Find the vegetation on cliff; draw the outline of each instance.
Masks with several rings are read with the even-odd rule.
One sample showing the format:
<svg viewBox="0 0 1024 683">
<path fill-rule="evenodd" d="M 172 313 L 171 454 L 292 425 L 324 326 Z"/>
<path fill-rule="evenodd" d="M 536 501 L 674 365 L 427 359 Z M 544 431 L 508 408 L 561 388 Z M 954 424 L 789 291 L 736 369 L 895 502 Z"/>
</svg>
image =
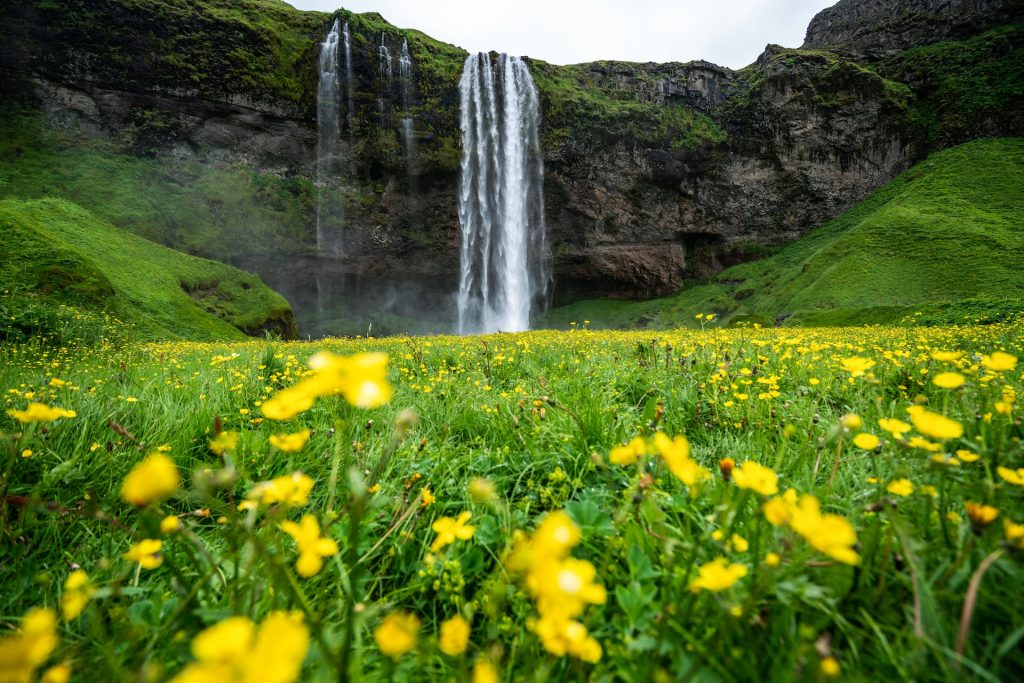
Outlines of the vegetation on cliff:
<svg viewBox="0 0 1024 683">
<path fill-rule="evenodd" d="M 0 200 L 0 342 L 50 337 L 53 341 L 92 340 L 110 336 L 139 339 L 236 339 L 265 331 L 284 336 L 295 336 L 294 320 L 288 302 L 262 284 L 257 277 L 219 263 L 188 256 L 124 232 L 68 201 L 53 199 L 28 201 Z"/>
<path fill-rule="evenodd" d="M 1020 310 L 1024 281 L 1024 138 L 979 140 L 932 155 L 840 217 L 764 259 L 727 269 L 707 284 L 691 287 L 672 297 L 645 302 L 581 302 L 552 311 L 543 323 L 561 326 L 586 319 L 596 326 L 636 326 L 668 327 L 693 323 L 696 313 L 714 312 L 721 318 L 770 323 L 785 315 L 790 323 L 819 324 L 858 324 L 906 319 L 925 321 L 965 322 L 1002 317 Z"/>
</svg>

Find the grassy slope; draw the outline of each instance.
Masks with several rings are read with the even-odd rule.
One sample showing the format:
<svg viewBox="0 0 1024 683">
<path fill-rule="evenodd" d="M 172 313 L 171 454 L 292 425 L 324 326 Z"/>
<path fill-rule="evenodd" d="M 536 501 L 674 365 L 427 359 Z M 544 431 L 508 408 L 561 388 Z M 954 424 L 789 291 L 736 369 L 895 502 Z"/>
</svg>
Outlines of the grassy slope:
<svg viewBox="0 0 1024 683">
<path fill-rule="evenodd" d="M 796 313 L 793 322 L 836 323 L 888 321 L 912 313 L 918 308 L 962 301 L 965 315 L 1024 295 L 1024 139 L 993 139 L 973 142 L 932 155 L 850 211 L 766 259 L 727 269 L 709 284 L 694 287 L 669 298 L 647 302 L 582 302 L 553 311 L 541 323 L 556 326 L 589 318 L 595 326 L 642 326 L 665 327 L 690 321 L 697 312 L 714 311 L 726 318 L 749 316 L 769 322 L 779 315 Z"/>
<path fill-rule="evenodd" d="M 61 200 L 51 199 L 24 202 L 15 200 L 0 201 L 0 289 L 8 293 L 6 305 L 22 304 L 21 312 L 66 306 L 81 310 L 84 315 L 101 310 L 130 325 L 134 336 L 145 338 L 224 339 L 242 338 L 242 329 L 256 330 L 269 320 L 288 320 L 288 303 L 263 285 L 258 278 L 224 265 L 182 254 L 121 231 L 74 204 Z M 15 315 L 0 327 L 0 336 L 18 337 L 18 326 L 28 318 Z"/>
<path fill-rule="evenodd" d="M 81 205 L 111 223 L 152 240 L 187 252 L 213 258 L 244 254 L 253 249 L 261 253 L 290 253 L 314 240 L 311 218 L 315 210 L 315 196 L 312 183 L 300 177 L 284 178 L 259 173 L 243 166 L 192 163 L 171 165 L 149 157 L 126 154 L 116 143 L 100 141 L 50 127 L 37 116 L 21 111 L 5 110 L 6 122 L 0 130 L 0 198 L 20 198 L 61 197 Z"/>
</svg>

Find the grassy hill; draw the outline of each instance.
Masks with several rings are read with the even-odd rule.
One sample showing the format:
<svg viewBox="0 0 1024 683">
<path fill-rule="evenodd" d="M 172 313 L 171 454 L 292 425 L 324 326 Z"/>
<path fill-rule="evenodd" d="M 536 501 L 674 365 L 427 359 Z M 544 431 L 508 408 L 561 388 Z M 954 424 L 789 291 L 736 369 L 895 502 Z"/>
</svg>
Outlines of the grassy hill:
<svg viewBox="0 0 1024 683">
<path fill-rule="evenodd" d="M 664 327 L 692 323 L 696 312 L 714 312 L 727 321 L 747 320 L 771 324 L 780 316 L 796 324 L 852 324 L 895 321 L 917 313 L 924 320 L 986 319 L 1024 308 L 1020 302 L 1024 294 L 1024 138 L 979 140 L 932 155 L 840 217 L 764 259 L 730 268 L 708 283 L 681 291 L 672 297 L 647 302 L 587 301 L 556 309 L 538 323 L 555 327 L 589 319 L 594 327 Z"/>
<path fill-rule="evenodd" d="M 267 330 L 293 337 L 294 323 L 288 303 L 254 276 L 225 265 L 183 254 L 118 229 L 75 204 L 57 198 L 31 201 L 0 200 L 0 339 L 18 340 L 38 334 L 54 335 L 62 338 L 88 336 L 99 329 L 124 324 L 130 337 L 148 339 L 232 339 Z"/>
</svg>

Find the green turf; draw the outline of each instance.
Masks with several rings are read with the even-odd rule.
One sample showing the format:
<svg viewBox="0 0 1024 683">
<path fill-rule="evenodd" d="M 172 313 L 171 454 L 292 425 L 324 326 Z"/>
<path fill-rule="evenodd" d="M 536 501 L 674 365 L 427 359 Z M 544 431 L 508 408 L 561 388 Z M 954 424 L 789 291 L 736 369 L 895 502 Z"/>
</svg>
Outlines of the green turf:
<svg viewBox="0 0 1024 683">
<path fill-rule="evenodd" d="M 1024 294 L 1024 138 L 979 140 L 932 155 L 840 217 L 764 259 L 727 269 L 711 282 L 686 289 L 670 297 L 649 302 L 587 301 L 551 311 L 539 324 L 557 327 L 589 318 L 593 327 L 664 327 L 693 323 L 697 312 L 715 312 L 723 321 L 745 316 L 774 321 L 778 317 L 805 324 L 860 324 L 901 320 L 918 312 L 941 320 L 957 313 L 959 323 L 987 317 L 997 310 L 1005 312 L 1020 310 L 1018 302 Z"/>
<path fill-rule="evenodd" d="M 73 203 L 56 199 L 28 201 L 0 200 L 0 309 L 5 314 L 0 322 L 0 339 L 16 339 L 41 334 L 55 334 L 61 337 L 87 332 L 93 322 L 102 325 L 104 315 L 126 324 L 129 337 L 172 339 L 235 339 L 264 328 L 286 334 L 293 332 L 289 304 L 279 295 L 268 288 L 256 277 L 225 265 L 179 253 L 116 228 Z"/>
</svg>

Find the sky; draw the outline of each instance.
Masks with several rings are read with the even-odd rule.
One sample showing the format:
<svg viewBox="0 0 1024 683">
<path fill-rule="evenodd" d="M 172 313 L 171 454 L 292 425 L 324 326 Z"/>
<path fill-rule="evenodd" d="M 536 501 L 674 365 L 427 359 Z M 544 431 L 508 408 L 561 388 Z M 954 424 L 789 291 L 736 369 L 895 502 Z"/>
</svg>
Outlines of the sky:
<svg viewBox="0 0 1024 683">
<path fill-rule="evenodd" d="M 357 12 L 377 11 L 398 28 L 412 28 L 472 52 L 494 50 L 560 64 L 570 64 L 604 59 L 643 62 L 688 61 L 701 58 L 729 68 L 740 68 L 753 62 L 769 42 L 795 48 L 802 44 L 807 24 L 818 11 L 834 4 L 836 0 L 524 0 L 485 0 L 286 0 L 300 9 L 330 11 L 341 8 Z"/>
</svg>

